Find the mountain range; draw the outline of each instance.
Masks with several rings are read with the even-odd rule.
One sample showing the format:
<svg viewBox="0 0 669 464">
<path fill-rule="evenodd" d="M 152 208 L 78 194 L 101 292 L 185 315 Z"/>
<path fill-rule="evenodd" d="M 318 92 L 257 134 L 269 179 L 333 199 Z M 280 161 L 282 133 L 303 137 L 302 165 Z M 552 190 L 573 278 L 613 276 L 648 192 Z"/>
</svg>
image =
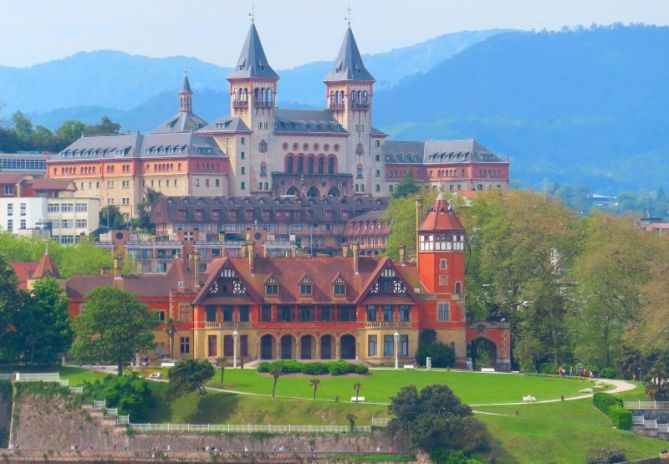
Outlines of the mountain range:
<svg viewBox="0 0 669 464">
<path fill-rule="evenodd" d="M 583 184 L 607 194 L 627 190 L 648 190 L 667 185 L 669 150 L 669 28 L 637 25 L 618 26 L 581 28 L 552 32 L 528 32 L 503 30 L 473 31 L 445 35 L 412 46 L 364 57 L 366 65 L 377 80 L 374 107 L 374 124 L 397 139 L 474 138 L 503 156 L 509 155 L 512 162 L 512 177 L 522 184 L 538 187 L 548 182 Z M 27 68 L 0 67 L 0 100 L 7 104 L 2 117 L 19 108 L 37 123 L 53 128 L 70 118 L 92 123 L 107 114 L 127 130 L 149 130 L 175 112 L 182 70 L 186 68 L 195 91 L 194 110 L 208 121 L 228 113 L 227 68 L 184 57 L 156 59 L 110 51 L 84 53 Z M 332 63 L 323 61 L 278 71 L 281 77 L 277 102 L 280 107 L 323 107 L 325 100 L 322 80 Z"/>
</svg>

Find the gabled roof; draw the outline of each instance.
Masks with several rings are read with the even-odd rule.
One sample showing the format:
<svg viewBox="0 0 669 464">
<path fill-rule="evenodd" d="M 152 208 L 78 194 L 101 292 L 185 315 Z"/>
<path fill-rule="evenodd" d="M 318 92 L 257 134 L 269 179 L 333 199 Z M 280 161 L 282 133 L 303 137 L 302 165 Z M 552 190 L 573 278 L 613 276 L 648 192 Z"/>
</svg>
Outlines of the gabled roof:
<svg viewBox="0 0 669 464">
<path fill-rule="evenodd" d="M 208 123 L 191 111 L 180 111 L 170 118 L 151 131 L 151 133 L 183 132 L 194 132 L 204 128 Z"/>
<path fill-rule="evenodd" d="M 243 121 L 240 117 L 231 117 L 228 115 L 218 119 L 202 128 L 197 132 L 204 133 L 228 133 L 251 132 L 247 125 Z"/>
<path fill-rule="evenodd" d="M 25 178 L 31 178 L 32 176 L 27 175 L 23 173 L 7 172 L 0 172 L 0 184 L 11 184 L 15 185 L 22 181 Z"/>
<path fill-rule="evenodd" d="M 346 32 L 338 55 L 335 61 L 334 66 L 328 75 L 324 79 L 325 82 L 339 81 L 375 81 L 372 75 L 366 70 L 356 42 L 351 29 L 349 25 Z"/>
<path fill-rule="evenodd" d="M 48 251 L 44 253 L 44 254 L 38 263 L 32 275 L 31 279 L 41 279 L 49 277 L 60 279 L 61 277 L 58 270 L 56 265 Z"/>
<path fill-rule="evenodd" d="M 248 33 L 237 64 L 229 74 L 228 79 L 261 78 L 278 79 L 279 77 L 269 64 L 264 52 L 257 30 L 254 23 L 252 23 Z"/>
<path fill-rule="evenodd" d="M 395 272 L 396 277 L 400 279 L 404 285 L 407 291 L 407 295 L 397 295 L 394 297 L 399 299 L 406 298 L 411 301 L 416 301 L 413 288 L 402 273 L 399 272 L 390 258 L 386 256 L 381 258 L 378 262 L 377 266 L 364 283 L 363 290 L 358 296 L 355 301 L 357 305 L 368 296 L 373 285 L 380 277 L 384 269 L 389 268 Z"/>
<path fill-rule="evenodd" d="M 39 179 L 33 179 L 29 181 L 30 187 L 35 191 L 55 190 L 60 191 L 76 191 L 76 185 L 74 181 L 70 179 L 37 178 Z"/>
<path fill-rule="evenodd" d="M 439 195 L 431 207 L 419 230 L 421 232 L 442 232 L 451 231 L 464 233 L 465 229 L 457 216 L 451 207 L 441 194 Z"/>
</svg>

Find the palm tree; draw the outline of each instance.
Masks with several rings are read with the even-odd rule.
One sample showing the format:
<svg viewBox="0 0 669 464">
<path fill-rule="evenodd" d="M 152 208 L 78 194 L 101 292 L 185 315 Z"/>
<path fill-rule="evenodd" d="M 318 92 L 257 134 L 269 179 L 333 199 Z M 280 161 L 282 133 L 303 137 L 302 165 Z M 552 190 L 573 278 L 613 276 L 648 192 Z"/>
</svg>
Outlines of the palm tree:
<svg viewBox="0 0 669 464">
<path fill-rule="evenodd" d="M 217 365 L 220 369 L 220 382 L 223 387 L 224 381 L 224 374 L 226 362 L 226 358 L 224 357 L 220 357 L 216 359 L 216 363 Z"/>
<path fill-rule="evenodd" d="M 279 378 L 282 374 L 282 372 L 280 368 L 276 366 L 272 366 L 270 370 L 270 374 L 272 375 L 274 379 L 272 391 L 272 396 L 274 399 L 275 395 L 275 391 L 277 383 Z"/>
<path fill-rule="evenodd" d="M 360 391 L 362 386 L 361 383 L 354 383 L 353 386 L 353 388 L 356 392 L 356 402 L 358 402 L 359 396 Z"/>
<path fill-rule="evenodd" d="M 176 330 L 177 332 L 176 321 L 170 317 L 166 322 L 166 330 L 169 340 L 169 346 L 170 358 L 174 358 L 174 341 Z"/>
<path fill-rule="evenodd" d="M 315 378 L 310 380 L 310 385 L 313 389 L 313 400 L 317 399 L 316 398 L 316 394 L 318 386 L 320 382 L 320 380 Z"/>
</svg>

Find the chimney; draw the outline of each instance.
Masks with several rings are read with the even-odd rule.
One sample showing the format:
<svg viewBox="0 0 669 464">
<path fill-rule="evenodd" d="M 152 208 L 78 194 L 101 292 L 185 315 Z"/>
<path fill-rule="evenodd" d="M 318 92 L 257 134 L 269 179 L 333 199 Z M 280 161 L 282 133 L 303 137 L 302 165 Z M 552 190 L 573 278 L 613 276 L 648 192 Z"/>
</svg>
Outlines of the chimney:
<svg viewBox="0 0 669 464">
<path fill-rule="evenodd" d="M 196 249 L 191 255 L 193 263 L 193 267 L 192 267 L 194 275 L 194 287 L 197 288 L 199 287 L 199 272 L 200 258 L 200 254 L 198 250 Z"/>
<path fill-rule="evenodd" d="M 359 242 L 355 241 L 352 245 L 353 261 L 354 272 L 357 276 L 359 273 Z"/>
<path fill-rule="evenodd" d="M 403 245 L 399 247 L 399 260 L 401 265 L 404 266 L 406 265 L 406 247 L 407 246 Z"/>
<path fill-rule="evenodd" d="M 342 256 L 347 257 L 349 254 L 349 245 L 346 243 L 342 245 Z"/>
<path fill-rule="evenodd" d="M 121 274 L 122 270 L 122 256 L 119 254 L 115 254 L 113 260 L 113 275 L 115 279 L 120 279 L 122 278 Z"/>
<path fill-rule="evenodd" d="M 253 241 L 252 241 L 247 244 L 247 251 L 249 266 L 249 268 L 251 275 L 255 275 L 255 245 Z"/>
<path fill-rule="evenodd" d="M 415 245 L 416 269 L 418 272 L 419 261 L 418 257 L 419 253 L 419 235 L 418 231 L 421 225 L 423 212 L 423 198 L 420 196 L 416 196 L 415 200 L 416 206 L 416 233 L 415 238 L 416 236 Z"/>
</svg>

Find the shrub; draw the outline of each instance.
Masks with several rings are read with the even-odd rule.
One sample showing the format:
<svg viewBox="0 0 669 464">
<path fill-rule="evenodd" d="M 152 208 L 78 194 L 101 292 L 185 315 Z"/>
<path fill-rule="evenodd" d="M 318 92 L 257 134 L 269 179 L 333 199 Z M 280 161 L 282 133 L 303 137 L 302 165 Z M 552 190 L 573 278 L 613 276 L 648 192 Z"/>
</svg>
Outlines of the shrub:
<svg viewBox="0 0 669 464">
<path fill-rule="evenodd" d="M 329 374 L 335 376 L 353 373 L 361 375 L 366 375 L 369 371 L 367 366 L 347 362 L 342 360 L 323 362 L 302 362 L 295 360 L 279 360 L 268 362 L 262 362 L 258 364 L 257 369 L 258 373 L 268 373 L 274 368 L 278 369 L 282 374 L 302 373 L 308 375 L 322 375 Z"/>
<path fill-rule="evenodd" d="M 355 373 L 361 375 L 367 375 L 369 372 L 369 367 L 363 364 L 357 364 L 355 368 Z"/>
<path fill-rule="evenodd" d="M 588 464 L 607 464 L 620 463 L 626 460 L 624 452 L 622 450 L 615 448 L 594 448 L 589 451 Z"/>
<path fill-rule="evenodd" d="M 556 374 L 558 370 L 558 368 L 555 364 L 547 362 L 545 363 L 541 363 L 539 366 L 539 372 L 543 374 Z"/>
<path fill-rule="evenodd" d="M 608 415 L 609 415 L 609 408 L 616 406 L 623 407 L 623 400 L 610 394 L 598 392 L 593 395 L 593 403 L 599 410 Z"/>
<path fill-rule="evenodd" d="M 611 367 L 607 367 L 607 368 L 602 369 L 601 374 L 602 377 L 610 379 L 615 378 L 617 373 L 615 369 Z"/>
<path fill-rule="evenodd" d="M 628 410 L 621 406 L 615 406 L 609 407 L 609 415 L 612 421 L 617 428 L 621 430 L 630 430 L 632 426 L 632 413 Z"/>
<path fill-rule="evenodd" d="M 304 363 L 302 369 L 302 373 L 309 375 L 323 375 L 328 373 L 328 369 L 327 365 L 322 362 L 316 362 L 312 363 Z"/>
<path fill-rule="evenodd" d="M 155 403 L 155 399 L 146 382 L 134 373 L 130 375 L 114 376 L 107 376 L 102 380 L 96 380 L 94 383 L 84 382 L 84 389 L 86 396 L 95 399 L 105 399 L 107 407 L 118 407 L 120 414 L 126 414 L 131 416 L 131 420 L 135 422 L 147 420 L 151 410 Z"/>
<path fill-rule="evenodd" d="M 455 355 L 453 348 L 446 344 L 440 343 L 433 343 L 427 344 L 420 345 L 415 357 L 418 363 L 424 366 L 426 362 L 426 357 L 432 357 L 432 367 L 451 367 L 454 365 Z"/>
</svg>

